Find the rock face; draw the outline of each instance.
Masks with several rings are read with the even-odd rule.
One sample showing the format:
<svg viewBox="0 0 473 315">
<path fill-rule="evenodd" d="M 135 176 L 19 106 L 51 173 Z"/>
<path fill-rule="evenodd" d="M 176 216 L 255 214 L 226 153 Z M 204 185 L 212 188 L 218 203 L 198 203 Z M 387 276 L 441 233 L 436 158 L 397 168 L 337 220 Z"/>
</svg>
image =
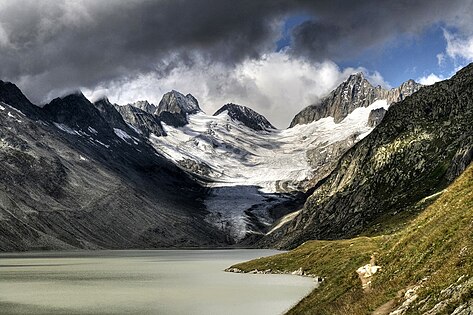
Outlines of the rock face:
<svg viewBox="0 0 473 315">
<path fill-rule="evenodd" d="M 57 98 L 53 100 L 48 104 L 43 107 L 43 112 L 49 121 L 57 123 L 85 133 L 89 132 L 89 128 L 92 128 L 96 131 L 106 135 L 113 133 L 112 128 L 107 123 L 96 107 L 88 101 L 82 93 L 75 93 L 61 98 Z"/>
<path fill-rule="evenodd" d="M 94 105 L 81 94 L 76 94 L 54 100 L 42 109 L 31 104 L 12 83 L 2 83 L 0 90 L 0 251 L 87 248 L 144 248 L 178 246 L 217 246 L 225 243 L 224 235 L 203 220 L 207 212 L 200 196 L 206 191 L 184 172 L 158 154 L 145 138 L 136 133 L 121 120 L 117 111 L 105 100 Z"/>
<path fill-rule="evenodd" d="M 168 124 L 173 126 L 178 127 L 182 126 L 188 123 L 187 116 L 188 115 L 197 113 L 201 111 L 197 101 L 192 95 L 188 94 L 186 96 L 174 90 L 165 94 L 159 104 L 154 114 L 158 116 L 160 120 Z"/>
<path fill-rule="evenodd" d="M 110 127 L 111 127 L 115 130 L 119 129 L 124 131 L 137 137 L 137 131 L 130 127 L 124 120 L 121 114 L 117 110 L 114 105 L 110 103 L 110 101 L 106 98 L 94 102 L 94 105 L 98 110 L 101 116 L 106 120 Z"/>
<path fill-rule="evenodd" d="M 295 116 L 290 125 L 290 128 L 298 124 L 306 124 L 329 116 L 333 117 L 335 122 L 339 122 L 355 109 L 361 107 L 366 107 L 378 100 L 387 100 L 388 105 L 402 100 L 420 89 L 422 85 L 417 83 L 412 80 L 407 81 L 397 88 L 389 90 L 384 89 L 380 86 L 374 87 L 366 80 L 361 72 L 352 75 L 327 96 L 318 103 L 308 106 Z"/>
<path fill-rule="evenodd" d="M 392 106 L 380 124 L 365 138 L 348 151 L 341 159 L 332 173 L 326 178 L 318 183 L 301 212 L 292 222 L 266 239 L 266 245 L 271 244 L 287 248 L 294 247 L 309 239 L 327 239 L 351 237 L 371 226 L 377 220 L 381 220 L 385 216 L 394 216 L 413 206 L 423 198 L 440 191 L 462 172 L 471 161 L 473 153 L 473 63 L 457 73 L 452 79 L 424 87 L 415 94 Z"/>
<path fill-rule="evenodd" d="M 158 117 L 148 112 L 138 108 L 131 105 L 119 106 L 115 106 L 115 107 L 122 117 L 126 121 L 148 139 L 152 134 L 156 136 L 165 136 L 166 134 L 160 121 Z"/>
<path fill-rule="evenodd" d="M 225 105 L 215 112 L 213 116 L 217 116 L 226 111 L 229 117 L 240 122 L 246 126 L 254 130 L 259 131 L 265 130 L 276 129 L 264 116 L 249 108 L 245 106 L 230 103 Z"/>
<path fill-rule="evenodd" d="M 385 115 L 387 111 L 383 108 L 379 108 L 371 111 L 369 116 L 368 119 L 368 126 L 373 127 L 375 127 L 381 122 Z"/>
<path fill-rule="evenodd" d="M 151 104 L 147 101 L 138 101 L 132 104 L 127 104 L 146 112 L 150 114 L 154 114 L 156 112 L 157 108 L 154 104 Z"/>
</svg>

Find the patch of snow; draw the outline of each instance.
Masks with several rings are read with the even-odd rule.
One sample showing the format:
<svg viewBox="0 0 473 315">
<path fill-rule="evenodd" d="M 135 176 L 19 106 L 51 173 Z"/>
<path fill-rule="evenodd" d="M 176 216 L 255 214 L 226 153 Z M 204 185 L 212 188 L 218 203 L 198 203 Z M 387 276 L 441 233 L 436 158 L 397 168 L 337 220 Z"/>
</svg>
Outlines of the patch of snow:
<svg viewBox="0 0 473 315">
<path fill-rule="evenodd" d="M 122 130 L 118 128 L 113 128 L 115 134 L 121 139 L 126 142 L 130 141 L 134 143 L 136 145 L 138 144 L 136 140 L 136 138 L 130 136 L 129 134 Z"/>
<path fill-rule="evenodd" d="M 141 135 L 142 134 L 141 130 L 140 130 L 131 124 L 129 123 L 127 123 L 128 126 L 136 132 L 136 133 Z"/>
<path fill-rule="evenodd" d="M 79 159 L 82 161 L 88 161 L 88 159 L 81 155 L 79 155 Z"/>
<path fill-rule="evenodd" d="M 15 111 L 22 116 L 25 116 L 25 114 L 20 110 L 14 107 L 9 105 L 11 109 Z"/>
<path fill-rule="evenodd" d="M 77 131 L 64 124 L 53 122 L 54 125 L 59 129 L 69 134 L 76 135 L 80 135 Z"/>
<path fill-rule="evenodd" d="M 98 140 L 94 139 L 93 139 L 95 142 L 107 148 L 111 147 L 110 146 L 110 145 L 105 144 Z"/>
<path fill-rule="evenodd" d="M 1 105 L 0 106 L 0 110 L 4 111 L 5 109 L 5 107 Z"/>
<path fill-rule="evenodd" d="M 8 117 L 9 117 L 15 120 L 16 122 L 21 123 L 22 121 L 16 117 L 10 112 L 8 112 Z"/>
<path fill-rule="evenodd" d="M 287 215 L 280 219 L 279 223 L 270 230 L 266 235 L 268 235 L 272 233 L 283 226 L 287 223 L 293 220 L 301 211 L 302 210 L 300 210 L 287 214 Z"/>
<path fill-rule="evenodd" d="M 98 134 L 97 130 L 92 127 L 89 126 L 88 129 L 89 132 L 93 134 Z"/>
</svg>

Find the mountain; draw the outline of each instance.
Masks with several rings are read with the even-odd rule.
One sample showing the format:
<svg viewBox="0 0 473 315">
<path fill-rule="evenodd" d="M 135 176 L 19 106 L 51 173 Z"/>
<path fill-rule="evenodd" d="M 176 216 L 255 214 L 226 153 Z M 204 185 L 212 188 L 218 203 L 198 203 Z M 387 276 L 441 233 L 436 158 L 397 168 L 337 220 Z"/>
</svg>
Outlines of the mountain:
<svg viewBox="0 0 473 315">
<path fill-rule="evenodd" d="M 196 99 L 190 94 L 184 95 L 174 90 L 165 94 L 159 104 L 154 114 L 158 116 L 161 121 L 169 125 L 176 127 L 185 126 L 188 122 L 187 116 L 189 115 L 195 114 L 201 111 L 198 103 Z"/>
<path fill-rule="evenodd" d="M 15 85 L 8 83 L 0 87 L 0 205 L 0 250 L 7 251 L 54 249 L 99 248 L 144 248 L 178 246 L 218 246 L 226 244 L 224 235 L 204 220 L 207 213 L 202 198 L 206 191 L 197 181 L 161 156 L 146 139 L 126 124 L 111 104 L 105 99 L 93 105 L 80 93 L 56 99 L 42 108 L 33 106 Z"/>
<path fill-rule="evenodd" d="M 390 90 L 383 89 L 381 86 L 373 87 L 361 72 L 352 75 L 327 96 L 318 103 L 309 106 L 305 108 L 293 118 L 290 124 L 290 128 L 300 124 L 306 124 L 327 117 L 333 117 L 336 123 L 341 121 L 351 112 L 357 108 L 369 106 L 377 100 L 386 100 L 388 105 L 400 101 L 419 90 L 423 86 L 411 80 L 405 82 L 398 87 Z"/>
<path fill-rule="evenodd" d="M 446 187 L 466 168 L 473 158 L 473 96 L 473 63 L 457 73 L 452 79 L 424 87 L 414 94 L 391 106 L 381 123 L 371 133 L 345 153 L 332 173 L 316 185 L 313 193 L 306 202 L 302 210 L 294 219 L 279 230 L 268 236 L 266 242 L 283 247 L 294 247 L 309 239 L 330 239 L 351 237 L 368 229 L 377 230 L 377 225 L 411 216 L 417 211 L 415 205 L 424 198 L 429 198 Z"/>
<path fill-rule="evenodd" d="M 275 129 L 275 128 L 265 117 L 251 109 L 245 106 L 238 105 L 230 103 L 223 106 L 215 112 L 213 116 L 217 116 L 224 112 L 231 118 L 238 121 L 242 123 L 249 128 L 258 131 L 266 130 Z"/>
</svg>

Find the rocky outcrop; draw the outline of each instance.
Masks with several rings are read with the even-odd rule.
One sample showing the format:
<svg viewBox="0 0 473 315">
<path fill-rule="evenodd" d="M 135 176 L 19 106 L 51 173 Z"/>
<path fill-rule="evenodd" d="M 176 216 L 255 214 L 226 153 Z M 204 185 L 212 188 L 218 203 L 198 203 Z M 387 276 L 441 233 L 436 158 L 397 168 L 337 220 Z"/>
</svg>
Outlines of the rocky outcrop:
<svg viewBox="0 0 473 315">
<path fill-rule="evenodd" d="M 377 100 L 386 100 L 388 105 L 402 100 L 420 89 L 422 85 L 417 83 L 412 80 L 407 81 L 397 88 L 388 90 L 384 89 L 380 86 L 374 87 L 366 80 L 361 72 L 352 75 L 327 96 L 317 103 L 309 106 L 305 108 L 295 116 L 290 125 L 291 128 L 298 124 L 306 124 L 327 117 L 333 117 L 335 122 L 339 122 L 355 109 L 361 107 L 367 107 Z"/>
<path fill-rule="evenodd" d="M 148 139 L 152 134 L 156 136 L 165 136 L 166 134 L 160 121 L 157 116 L 154 115 L 136 107 L 129 105 L 122 106 L 116 105 L 116 108 L 126 122 L 135 128 L 140 133 Z"/>
<path fill-rule="evenodd" d="M 127 104 L 146 112 L 150 114 L 154 114 L 156 112 L 157 108 L 154 104 L 150 104 L 149 102 L 145 100 L 146 101 L 138 101 L 132 104 Z"/>
<path fill-rule="evenodd" d="M 285 228 L 272 234 L 265 242 L 287 248 L 296 246 L 309 239 L 327 239 L 351 237 L 371 226 L 375 220 L 379 220 L 386 215 L 392 216 L 401 213 L 425 197 L 429 196 L 446 187 L 452 180 L 452 174 L 459 174 L 471 162 L 473 142 L 473 69 L 473 64 L 458 72 L 452 79 L 424 87 L 416 93 L 391 107 L 380 125 L 371 133 L 347 152 L 338 163 L 334 171 L 325 179 L 317 184 L 313 193 L 308 199 L 301 213 Z"/>
<path fill-rule="evenodd" d="M 249 108 L 245 106 L 230 103 L 223 106 L 215 112 L 213 116 L 217 116 L 224 112 L 232 119 L 240 122 L 247 127 L 257 131 L 270 130 L 275 128 L 264 116 Z"/>
<path fill-rule="evenodd" d="M 171 125 L 175 127 L 179 127 L 184 125 L 188 123 L 187 115 L 194 114 L 201 111 L 198 103 L 196 99 L 190 94 L 184 95 L 174 90 L 165 94 L 159 104 L 154 114 L 163 122 L 167 124 Z"/>
<path fill-rule="evenodd" d="M 387 111 L 387 110 L 383 108 L 379 108 L 371 111 L 369 116 L 368 119 L 368 126 L 375 128 L 373 127 L 375 127 L 381 122 L 385 115 Z"/>
<path fill-rule="evenodd" d="M 115 129 L 119 129 L 125 131 L 130 134 L 136 135 L 137 131 L 130 127 L 124 120 L 122 115 L 118 112 L 116 108 L 106 97 L 95 102 L 94 105 L 98 110 L 101 115 L 107 122 L 111 127 Z"/>
</svg>

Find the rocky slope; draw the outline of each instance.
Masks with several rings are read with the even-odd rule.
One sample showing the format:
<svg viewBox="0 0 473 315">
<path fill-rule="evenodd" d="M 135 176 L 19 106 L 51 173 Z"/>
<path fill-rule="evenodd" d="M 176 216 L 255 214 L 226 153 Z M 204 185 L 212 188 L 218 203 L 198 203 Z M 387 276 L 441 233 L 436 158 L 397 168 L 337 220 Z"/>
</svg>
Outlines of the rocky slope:
<svg viewBox="0 0 473 315">
<path fill-rule="evenodd" d="M 380 86 L 373 87 L 361 72 L 352 75 L 332 92 L 318 103 L 305 108 L 295 116 L 290 125 L 290 128 L 300 124 L 306 124 L 327 117 L 333 117 L 336 122 L 340 122 L 351 112 L 356 108 L 369 106 L 377 100 L 386 100 L 388 105 L 402 100 L 420 89 L 421 85 L 411 80 L 404 83 L 399 87 L 389 90 L 384 89 Z"/>
<path fill-rule="evenodd" d="M 302 211 L 294 220 L 279 231 L 270 235 L 266 242 L 283 247 L 294 247 L 309 239 L 322 239 L 343 238 L 355 235 L 378 222 L 402 215 L 413 205 L 420 200 L 444 188 L 464 170 L 473 158 L 473 68 L 472 64 L 458 72 L 453 78 L 422 89 L 404 100 L 393 105 L 377 128 L 363 140 L 357 144 L 344 155 L 333 172 L 316 186 L 314 193 L 309 197 Z"/>
<path fill-rule="evenodd" d="M 204 190 L 185 173 L 158 154 L 146 140 L 125 123 L 113 106 L 105 101 L 92 105 L 82 94 L 75 94 L 53 100 L 42 109 L 30 103 L 26 98 L 12 83 L 1 83 L 0 91 L 0 250 L 12 250 L 91 248 L 139 248 L 181 246 L 217 246 L 225 243 L 224 236 L 203 219 L 207 213 L 201 199 Z"/>
<path fill-rule="evenodd" d="M 157 116 L 150 113 L 134 106 L 135 105 L 124 105 L 126 106 L 113 105 L 116 109 L 121 115 L 126 122 L 139 133 L 148 139 L 151 135 L 160 136 L 167 136 L 164 130 L 161 122 Z"/>
<path fill-rule="evenodd" d="M 224 112 L 226 112 L 229 117 L 242 123 L 249 128 L 258 131 L 266 130 L 275 128 L 265 117 L 251 109 L 245 106 L 238 105 L 230 103 L 223 106 L 215 112 L 213 116 L 217 116 Z"/>
</svg>

